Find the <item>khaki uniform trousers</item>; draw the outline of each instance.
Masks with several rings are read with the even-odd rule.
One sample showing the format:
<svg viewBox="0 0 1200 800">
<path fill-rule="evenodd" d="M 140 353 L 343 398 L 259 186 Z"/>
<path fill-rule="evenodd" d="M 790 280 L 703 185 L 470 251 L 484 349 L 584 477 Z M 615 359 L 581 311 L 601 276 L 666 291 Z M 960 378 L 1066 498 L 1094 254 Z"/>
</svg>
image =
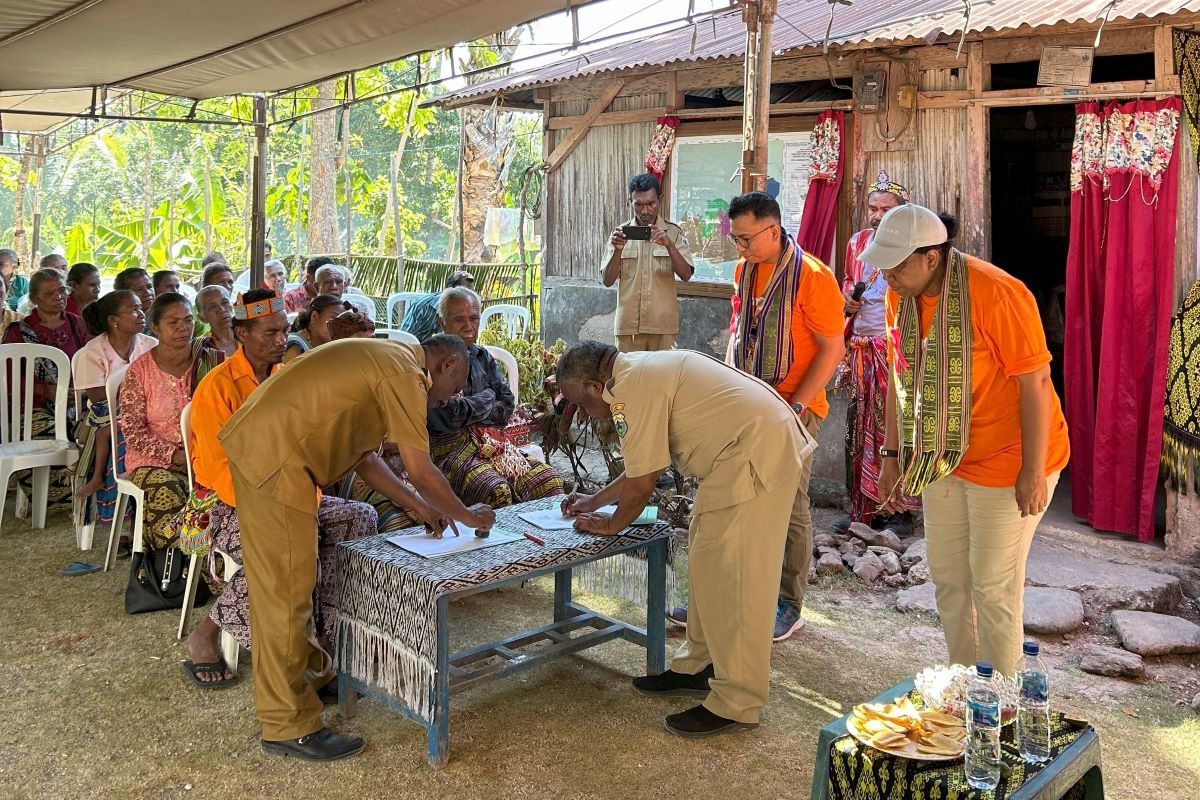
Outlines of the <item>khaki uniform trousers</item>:
<svg viewBox="0 0 1200 800">
<path fill-rule="evenodd" d="M 672 349 L 675 345 L 676 339 L 676 334 L 649 334 L 639 333 L 630 335 L 620 334 L 616 335 L 616 341 L 619 352 L 659 351 Z"/>
<path fill-rule="evenodd" d="M 928 485 L 921 495 L 931 578 L 935 584 L 937 605 L 947 641 L 951 663 L 972 664 L 986 660 L 999 672 L 1012 678 L 1021 657 L 1023 637 L 1023 597 L 1027 560 L 1034 532 L 1043 515 L 1022 517 L 1016 503 L 1014 487 L 993 487 L 978 485 L 952 475 Z M 1051 500 L 1060 474 L 1056 472 L 1047 477 L 1047 503 Z"/>
<path fill-rule="evenodd" d="M 334 677 L 332 661 L 319 644 L 313 620 L 313 597 L 318 571 L 318 524 L 315 516 L 281 504 L 273 498 L 277 478 L 270 479 L 261 487 L 254 487 L 231 462 L 242 541 L 243 565 L 248 585 L 256 710 L 264 740 L 292 739 L 318 732 L 323 726 L 321 716 L 323 705 L 315 691 Z"/>
<path fill-rule="evenodd" d="M 682 674 L 696 674 L 711 663 L 716 671 L 703 707 L 723 718 L 752 723 L 757 721 L 768 696 L 771 649 L 777 596 L 775 578 L 780 569 L 792 500 L 795 496 L 798 474 L 774 490 L 737 505 L 693 515 L 689 531 L 689 591 L 686 641 L 672 661 L 671 669 Z"/>
<path fill-rule="evenodd" d="M 813 528 L 810 510 L 809 487 L 815 450 L 803 459 L 798 488 L 791 510 L 784 556 L 779 595 L 782 600 L 792 605 L 798 610 L 802 610 L 813 553 Z M 806 410 L 800 417 L 801 422 L 812 436 L 816 438 L 822 419 L 814 413 Z"/>
</svg>

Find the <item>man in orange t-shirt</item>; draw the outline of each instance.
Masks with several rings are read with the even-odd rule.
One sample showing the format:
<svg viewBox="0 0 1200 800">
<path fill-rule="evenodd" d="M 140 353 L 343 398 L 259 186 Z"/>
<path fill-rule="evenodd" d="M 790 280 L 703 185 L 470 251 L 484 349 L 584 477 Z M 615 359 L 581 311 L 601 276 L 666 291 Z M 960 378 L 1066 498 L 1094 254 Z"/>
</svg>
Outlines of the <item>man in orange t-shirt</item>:
<svg viewBox="0 0 1200 800">
<path fill-rule="evenodd" d="M 892 347 L 886 431 L 879 485 L 885 512 L 901 509 L 900 491 L 921 495 L 930 570 L 952 663 L 989 662 L 1001 673 L 1012 677 L 1021 656 L 1025 566 L 1033 535 L 1069 456 L 1068 430 L 1049 375 L 1050 357 L 1035 300 L 1023 283 L 995 266 L 951 248 L 954 220 L 917 205 L 894 208 L 883 219 L 863 258 L 881 270 L 889 286 L 887 308 Z"/>
<path fill-rule="evenodd" d="M 731 351 L 734 366 L 768 383 L 791 407 L 813 438 L 829 409 L 825 388 L 844 356 L 842 292 L 831 270 L 820 260 L 802 251 L 782 227 L 778 202 L 763 192 L 751 192 L 732 199 L 729 208 L 731 238 L 742 257 L 734 273 L 738 302 Z M 773 640 L 784 641 L 804 625 L 801 610 L 812 558 L 813 536 L 808 493 L 813 458 L 811 451 L 804 456 L 801 477 L 789 521 Z"/>
</svg>

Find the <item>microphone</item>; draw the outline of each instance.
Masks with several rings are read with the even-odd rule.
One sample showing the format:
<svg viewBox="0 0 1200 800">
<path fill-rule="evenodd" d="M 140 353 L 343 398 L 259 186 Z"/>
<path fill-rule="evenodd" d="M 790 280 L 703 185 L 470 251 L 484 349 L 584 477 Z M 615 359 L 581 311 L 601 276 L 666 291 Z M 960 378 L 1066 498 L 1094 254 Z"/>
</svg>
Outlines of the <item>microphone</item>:
<svg viewBox="0 0 1200 800">
<path fill-rule="evenodd" d="M 856 302 L 860 301 L 867 288 L 867 283 L 860 281 L 854 285 L 851 296 L 851 299 Z"/>
</svg>

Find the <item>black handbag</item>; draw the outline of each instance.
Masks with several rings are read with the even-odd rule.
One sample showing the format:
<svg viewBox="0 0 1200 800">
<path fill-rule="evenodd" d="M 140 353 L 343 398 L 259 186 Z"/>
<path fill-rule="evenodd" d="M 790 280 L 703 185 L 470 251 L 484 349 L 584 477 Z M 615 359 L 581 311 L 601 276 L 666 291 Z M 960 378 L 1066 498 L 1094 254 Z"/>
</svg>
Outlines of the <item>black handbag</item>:
<svg viewBox="0 0 1200 800">
<path fill-rule="evenodd" d="M 129 580 L 125 594 L 125 609 L 128 614 L 133 614 L 170 609 L 181 609 L 184 601 L 189 567 L 191 559 L 172 544 L 164 548 L 133 553 Z M 204 604 L 211 596 L 206 582 L 200 577 L 197 584 L 194 607 Z"/>
</svg>

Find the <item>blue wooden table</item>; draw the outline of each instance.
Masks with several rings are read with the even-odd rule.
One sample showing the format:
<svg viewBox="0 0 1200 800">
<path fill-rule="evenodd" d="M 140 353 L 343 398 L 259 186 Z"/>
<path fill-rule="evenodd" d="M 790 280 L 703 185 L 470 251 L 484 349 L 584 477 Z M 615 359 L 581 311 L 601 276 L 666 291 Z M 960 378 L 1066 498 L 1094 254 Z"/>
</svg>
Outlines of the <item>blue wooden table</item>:
<svg viewBox="0 0 1200 800">
<path fill-rule="evenodd" d="M 665 670 L 666 570 L 670 527 L 660 524 L 650 528 L 631 529 L 630 535 L 605 538 L 603 552 L 586 556 L 571 550 L 551 565 L 523 569 L 520 558 L 503 570 L 503 576 L 441 593 L 436 597 L 436 669 L 427 713 L 422 713 L 404 700 L 342 669 L 339 673 L 339 704 L 344 717 L 354 716 L 358 695 L 375 700 L 426 727 L 428 738 L 428 762 L 434 768 L 444 767 L 449 757 L 449 713 L 451 696 L 481 684 L 513 675 L 550 661 L 620 638 L 646 648 L 646 674 L 659 674 Z M 449 650 L 450 604 L 452 600 L 553 573 L 555 579 L 553 622 L 451 654 Z M 635 550 L 644 550 L 646 561 L 647 628 L 641 628 L 577 604 L 572 595 L 573 569 L 608 558 L 624 558 Z M 556 541 L 582 538 L 573 533 L 539 532 L 547 543 L 546 558 L 551 556 Z M 339 663 L 351 663 L 353 643 L 344 637 L 339 643 Z M 545 508 L 544 500 L 502 510 L 507 518 L 523 508 Z M 410 562 L 398 569 L 421 569 L 419 562 Z M 481 552 L 499 552 L 514 545 L 501 545 Z M 437 560 L 447 564 L 453 556 Z"/>
<path fill-rule="evenodd" d="M 1078 786 L 1082 800 L 1104 800 L 1099 736 L 1090 725 L 1081 728 L 1077 737 L 1057 754 L 1053 760 L 1041 767 L 1016 788 L 1002 795 L 989 792 L 987 796 L 1005 800 L 1059 800 L 1070 795 Z M 831 749 L 836 741 L 847 736 L 848 713 L 824 726 L 819 733 L 811 794 L 811 800 L 827 800 L 830 789 Z M 887 690 L 869 701 L 873 703 L 890 703 L 914 690 L 913 679 L 908 679 Z M 897 786 L 892 794 L 897 797 L 905 796 Z M 961 770 L 962 760 L 956 762 Z"/>
</svg>

